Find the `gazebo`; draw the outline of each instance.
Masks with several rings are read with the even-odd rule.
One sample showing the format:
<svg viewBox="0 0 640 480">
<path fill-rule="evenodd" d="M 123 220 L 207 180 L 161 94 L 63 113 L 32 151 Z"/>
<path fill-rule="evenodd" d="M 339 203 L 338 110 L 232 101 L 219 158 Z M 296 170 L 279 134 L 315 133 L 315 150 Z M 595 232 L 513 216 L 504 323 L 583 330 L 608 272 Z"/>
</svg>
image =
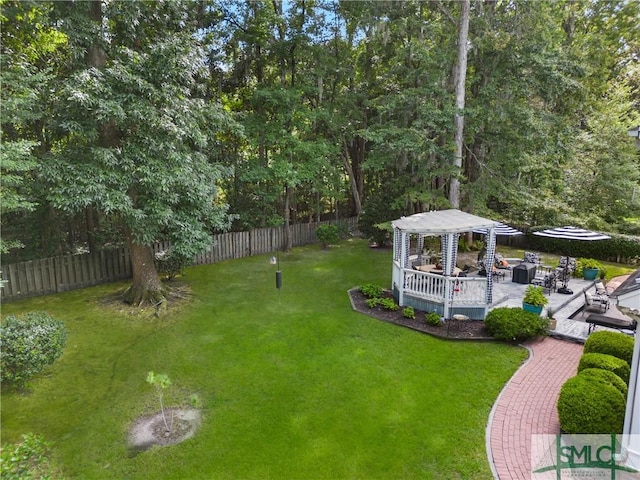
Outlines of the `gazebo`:
<svg viewBox="0 0 640 480">
<path fill-rule="evenodd" d="M 392 288 L 394 296 L 400 306 L 411 306 L 422 311 L 435 312 L 448 319 L 457 314 L 464 315 L 472 319 L 481 320 L 485 318 L 489 306 L 492 302 L 492 268 L 487 268 L 487 277 L 474 277 L 462 276 L 456 266 L 456 258 L 459 238 L 460 234 L 485 228 L 486 258 L 493 259 L 495 254 L 496 237 L 495 229 L 500 223 L 455 209 L 449 209 L 415 214 L 393 221 L 393 259 Z M 425 237 L 440 236 L 441 258 L 439 264 L 425 263 L 423 251 Z M 412 238 L 416 247 L 412 253 Z"/>
</svg>

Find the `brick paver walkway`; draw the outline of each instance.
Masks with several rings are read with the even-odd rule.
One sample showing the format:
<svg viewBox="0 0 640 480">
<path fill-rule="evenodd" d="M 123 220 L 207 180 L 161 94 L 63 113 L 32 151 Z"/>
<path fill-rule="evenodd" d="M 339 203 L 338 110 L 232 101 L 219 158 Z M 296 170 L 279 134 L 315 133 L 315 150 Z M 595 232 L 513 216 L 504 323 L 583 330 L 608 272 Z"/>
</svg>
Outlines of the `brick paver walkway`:
<svg viewBox="0 0 640 480">
<path fill-rule="evenodd" d="M 516 373 L 501 393 L 494 407 L 488 428 L 488 439 L 489 457 L 498 480 L 531 480 L 531 434 L 558 434 L 560 430 L 556 406 L 559 390 L 565 381 L 576 374 L 579 361 L 584 345 L 547 337 L 541 340 L 527 342 L 526 346 L 530 349 L 530 358 Z"/>
</svg>

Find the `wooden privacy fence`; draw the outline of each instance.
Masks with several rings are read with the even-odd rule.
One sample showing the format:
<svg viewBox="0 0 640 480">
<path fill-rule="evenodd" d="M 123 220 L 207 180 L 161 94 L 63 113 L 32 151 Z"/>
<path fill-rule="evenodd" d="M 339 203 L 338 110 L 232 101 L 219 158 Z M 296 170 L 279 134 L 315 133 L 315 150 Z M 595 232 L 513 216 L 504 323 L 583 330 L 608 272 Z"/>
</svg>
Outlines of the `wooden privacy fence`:
<svg viewBox="0 0 640 480">
<path fill-rule="evenodd" d="M 78 289 L 99 284 L 131 278 L 132 274 L 129 252 L 127 247 L 119 247 L 92 253 L 61 256 L 6 265 L 1 267 L 4 284 L 0 291 L 2 301 L 6 301 Z M 214 235 L 212 244 L 207 250 L 194 258 L 194 265 L 201 265 L 267 253 L 283 249 L 285 242 L 284 227 L 272 227 L 243 232 L 232 232 Z M 320 224 L 342 224 L 351 232 L 357 229 L 357 218 L 335 220 L 306 224 L 295 224 L 290 226 L 292 247 L 314 243 L 316 239 L 315 230 Z M 166 250 L 170 244 L 165 242 L 152 245 L 154 252 Z"/>
</svg>

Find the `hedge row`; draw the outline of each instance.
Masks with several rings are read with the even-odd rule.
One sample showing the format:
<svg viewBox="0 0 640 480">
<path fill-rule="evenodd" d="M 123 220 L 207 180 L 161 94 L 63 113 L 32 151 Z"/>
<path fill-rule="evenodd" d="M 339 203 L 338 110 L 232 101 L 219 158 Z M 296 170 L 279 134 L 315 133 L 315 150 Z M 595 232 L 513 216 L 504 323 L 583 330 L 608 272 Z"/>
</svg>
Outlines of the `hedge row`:
<svg viewBox="0 0 640 480">
<path fill-rule="evenodd" d="M 601 353 L 608 354 L 626 361 L 629 366 L 631 366 L 634 347 L 634 338 L 630 336 L 622 334 L 618 332 L 608 331 L 598 331 L 592 333 L 587 339 L 584 346 L 584 353 Z"/>
<path fill-rule="evenodd" d="M 627 261 L 640 257 L 640 237 L 635 236 L 610 233 L 606 232 L 611 238 L 607 240 L 589 242 L 585 241 L 573 241 L 537 236 L 530 233 L 527 236 L 527 243 L 530 248 L 550 253 L 565 254 L 565 252 L 570 251 L 573 257 L 579 257 L 592 258 L 603 260 L 615 261 L 619 259 L 623 259 Z M 555 226 L 540 226 L 535 228 L 536 231 L 552 228 Z M 612 257 L 613 252 L 617 257 Z"/>
<path fill-rule="evenodd" d="M 628 364 L 623 360 L 608 354 L 598 353 L 583 353 L 578 366 L 578 372 L 588 368 L 597 368 L 611 371 L 617 375 L 628 384 L 630 375 L 630 369 Z"/>
<path fill-rule="evenodd" d="M 619 332 L 599 331 L 590 335 L 585 344 L 578 368 L 578 375 L 568 380 L 561 389 L 557 406 L 561 428 L 564 432 L 574 434 L 617 434 L 622 433 L 627 398 L 631 359 L 634 345 L 634 339 Z"/>
</svg>

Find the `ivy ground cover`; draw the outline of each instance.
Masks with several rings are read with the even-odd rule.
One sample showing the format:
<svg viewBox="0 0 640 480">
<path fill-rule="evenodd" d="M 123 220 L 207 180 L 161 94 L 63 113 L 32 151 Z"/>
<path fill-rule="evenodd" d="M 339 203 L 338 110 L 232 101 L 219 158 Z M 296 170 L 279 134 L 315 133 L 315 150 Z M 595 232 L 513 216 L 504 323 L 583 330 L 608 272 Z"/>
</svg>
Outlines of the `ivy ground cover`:
<svg viewBox="0 0 640 480">
<path fill-rule="evenodd" d="M 368 248 L 365 241 L 351 240 L 326 250 L 314 245 L 280 255 L 283 283 L 280 292 L 275 287 L 275 267 L 265 255 L 188 269 L 180 279 L 191 291 L 190 301 L 161 318 L 135 315 L 129 309 L 113 307 L 112 294 L 125 288 L 124 282 L 2 305 L 2 316 L 41 309 L 64 321 L 69 335 L 66 349 L 58 361 L 33 381 L 27 394 L 2 387 L 2 442 L 17 442 L 25 432 L 41 434 L 54 444 L 54 463 L 66 478 L 99 479 L 241 479 L 456 478 L 491 479 L 485 448 L 485 429 L 492 405 L 505 383 L 525 358 L 524 349 L 494 342 L 455 342 L 442 340 L 373 319 L 351 310 L 347 289 L 369 282 L 389 286 L 391 271 L 391 252 Z M 158 411 L 157 397 L 145 380 L 149 371 L 167 374 L 173 381 L 165 396 L 166 406 L 196 397 L 204 419 L 196 436 L 180 444 L 133 453 L 126 445 L 127 430 L 137 417 Z"/>
</svg>

